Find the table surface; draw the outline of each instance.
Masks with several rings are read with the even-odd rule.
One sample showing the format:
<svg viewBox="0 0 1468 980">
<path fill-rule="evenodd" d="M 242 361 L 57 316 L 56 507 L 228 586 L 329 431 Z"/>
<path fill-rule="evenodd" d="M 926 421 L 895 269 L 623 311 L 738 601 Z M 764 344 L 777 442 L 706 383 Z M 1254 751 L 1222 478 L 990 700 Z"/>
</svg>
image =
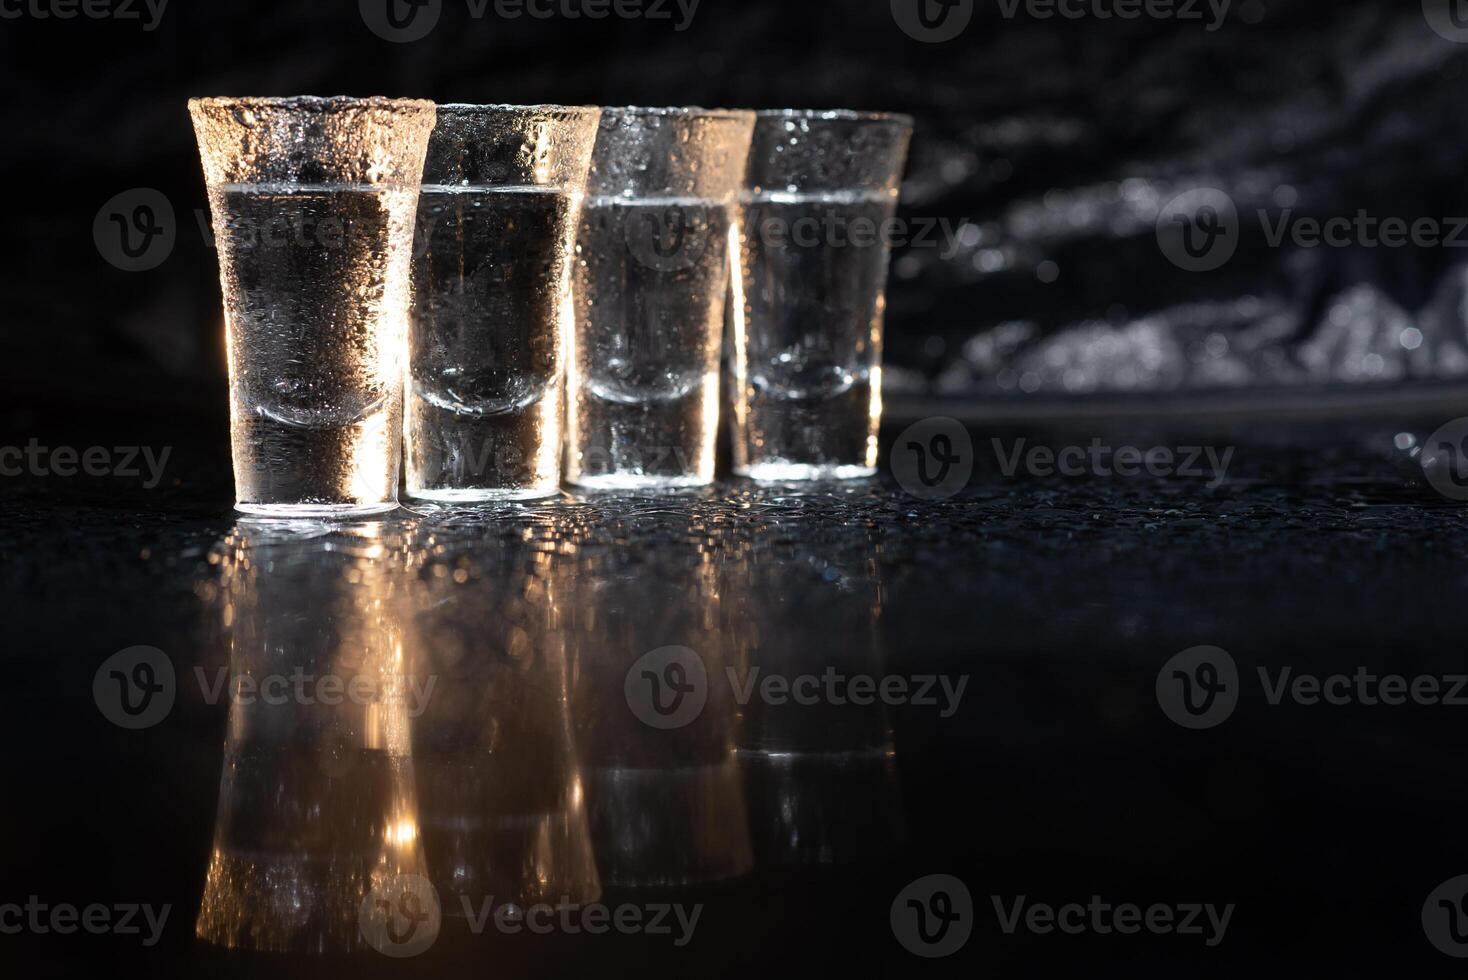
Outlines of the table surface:
<svg viewBox="0 0 1468 980">
<path fill-rule="evenodd" d="M 34 478 L 6 483 L 0 496 L 0 584 L 12 636 L 3 716 L 12 788 L 0 824 L 0 900 L 168 904 L 171 914 L 155 946 L 123 935 L 5 937 L 9 950 L 52 964 L 136 963 L 165 974 L 365 971 L 554 976 L 611 963 L 652 976 L 822 972 L 896 976 L 1081 967 L 1094 975 L 1229 974 L 1261 958 L 1347 977 L 1409 962 L 1420 976 L 1452 966 L 1423 937 L 1422 903 L 1438 884 L 1468 870 L 1462 842 L 1459 705 L 1270 702 L 1279 674 L 1468 674 L 1456 617 L 1468 579 L 1464 507 L 1428 486 L 1412 450 L 1440 419 L 1413 423 L 1163 428 L 1118 422 L 1101 434 L 1063 426 L 982 434 L 969 487 L 950 500 L 919 501 L 885 476 L 851 485 L 759 486 L 739 481 L 664 495 L 593 495 L 480 511 L 406 512 L 366 524 L 268 524 L 230 514 L 216 447 L 179 450 L 174 479 L 158 489 Z M 1005 932 L 1000 921 L 1020 895 L 1028 902 L 1234 904 L 1225 940 L 1210 948 L 1201 936 Z M 1016 447 L 1085 445 L 1232 448 L 1227 478 L 1005 475 L 999 460 Z M 444 913 L 437 941 L 406 967 L 373 951 L 306 956 L 305 948 L 360 945 L 355 905 L 383 869 L 431 878 Z M 618 908 L 699 907 L 691 940 L 631 930 L 472 928 L 458 908 L 559 899 Z M 1159 700 L 1158 674 L 1175 654 L 1199 646 L 1222 648 L 1238 667 L 1238 708 L 1217 727 L 1190 731 L 1170 721 Z M 950 959 L 920 959 L 903 947 L 892 905 L 906 885 L 933 873 L 958 877 L 969 889 L 972 936 Z M 99 669 L 114 653 L 151 646 L 173 676 L 171 709 L 144 729 L 121 728 Z M 649 715 L 650 674 L 703 702 L 690 716 Z M 320 677 L 370 677 L 369 703 L 326 704 Z M 216 680 L 305 677 L 279 704 Z M 866 705 L 849 696 L 860 676 L 895 685 Z M 803 704 L 778 685 L 812 680 Z M 273 956 L 224 945 L 294 948 Z"/>
</svg>

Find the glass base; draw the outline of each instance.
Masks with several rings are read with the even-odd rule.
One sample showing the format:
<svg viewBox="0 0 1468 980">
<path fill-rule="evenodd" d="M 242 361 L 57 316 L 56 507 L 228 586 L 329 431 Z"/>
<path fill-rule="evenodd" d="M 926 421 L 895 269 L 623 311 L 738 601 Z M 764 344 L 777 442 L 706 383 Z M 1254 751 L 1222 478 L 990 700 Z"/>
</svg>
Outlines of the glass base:
<svg viewBox="0 0 1468 980">
<path fill-rule="evenodd" d="M 366 504 L 328 504 L 324 503 L 274 504 L 245 503 L 235 502 L 236 511 L 254 516 L 281 519 L 352 518 L 385 514 L 396 510 L 400 505 L 395 501 Z"/>
<path fill-rule="evenodd" d="M 569 482 L 579 488 L 589 490 L 646 490 L 707 487 L 712 484 L 714 480 L 694 475 L 685 476 L 643 475 L 627 473 L 615 473 L 606 475 L 582 476 Z"/>
<path fill-rule="evenodd" d="M 417 502 L 458 505 L 486 503 L 497 503 L 546 499 L 558 496 L 561 490 L 557 486 L 516 489 L 490 489 L 484 488 L 428 490 L 409 490 L 406 496 L 411 501 Z"/>
<path fill-rule="evenodd" d="M 736 475 L 762 482 L 786 482 L 832 480 L 853 480 L 874 477 L 878 472 L 877 468 L 860 465 L 808 464 L 782 461 L 761 463 L 735 468 Z"/>
</svg>

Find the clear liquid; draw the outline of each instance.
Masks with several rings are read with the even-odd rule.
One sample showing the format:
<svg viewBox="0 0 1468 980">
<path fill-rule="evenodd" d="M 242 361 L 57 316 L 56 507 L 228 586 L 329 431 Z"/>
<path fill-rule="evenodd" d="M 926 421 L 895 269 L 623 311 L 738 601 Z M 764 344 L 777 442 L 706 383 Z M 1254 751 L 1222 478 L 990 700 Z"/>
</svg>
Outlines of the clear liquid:
<svg viewBox="0 0 1468 980">
<path fill-rule="evenodd" d="M 221 186 L 210 190 L 220 262 L 230 359 L 232 437 L 238 506 L 241 510 L 306 514 L 390 509 L 395 506 L 401 423 L 401 354 L 409 287 L 408 277 L 415 189 L 345 185 L 265 184 Z"/>
<path fill-rule="evenodd" d="M 456 187 L 429 185 L 422 187 L 413 269 L 414 303 L 411 321 L 407 435 L 407 478 L 410 497 L 445 501 L 546 496 L 558 491 L 564 341 L 569 307 L 567 266 L 571 249 L 573 199 L 567 192 L 539 187 Z"/>
<path fill-rule="evenodd" d="M 876 232 L 894 215 L 895 200 L 888 195 L 863 193 L 816 195 L 780 194 L 748 195 L 741 201 L 742 253 L 742 306 L 736 319 L 734 456 L 736 472 L 759 479 L 846 478 L 873 474 L 877 460 L 877 429 L 880 419 L 880 357 L 889 247 Z"/>
<path fill-rule="evenodd" d="M 581 220 L 576 268 L 577 324 L 568 480 L 584 486 L 626 487 L 706 484 L 712 482 L 718 406 L 718 362 L 729 274 L 729 214 L 722 203 L 692 199 L 636 200 L 606 198 L 589 200 Z"/>
</svg>

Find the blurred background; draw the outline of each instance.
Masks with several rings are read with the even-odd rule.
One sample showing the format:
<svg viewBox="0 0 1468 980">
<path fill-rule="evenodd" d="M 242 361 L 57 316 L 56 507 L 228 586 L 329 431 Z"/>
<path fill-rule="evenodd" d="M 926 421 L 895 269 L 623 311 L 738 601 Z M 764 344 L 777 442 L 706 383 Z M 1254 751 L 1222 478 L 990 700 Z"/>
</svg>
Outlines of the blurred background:
<svg viewBox="0 0 1468 980">
<path fill-rule="evenodd" d="M 0 420 L 29 435 L 65 418 L 153 415 L 225 428 L 222 320 L 204 188 L 184 100 L 204 94 L 379 94 L 462 101 L 849 107 L 908 111 L 918 122 L 902 207 L 909 239 L 894 251 L 888 333 L 888 409 L 896 419 L 942 413 L 965 418 L 1177 407 L 1200 411 L 1376 410 L 1457 397 L 1468 376 L 1468 207 L 1460 175 L 1465 144 L 1460 95 L 1468 49 L 1454 0 L 1421 3 L 1182 0 L 1129 20 L 1097 16 L 1115 5 L 987 0 L 649 0 L 640 18 L 507 17 L 469 0 L 342 0 L 326 3 L 112 3 L 112 17 L 60 17 L 28 0 L 0 16 L 0 56 L 9 94 L 0 107 L 9 259 L 0 268 L 7 323 L 0 340 Z M 126 256 L 112 214 L 132 215 L 141 200 L 154 210 Z M 1389 218 L 1412 230 L 1392 237 Z"/>
</svg>

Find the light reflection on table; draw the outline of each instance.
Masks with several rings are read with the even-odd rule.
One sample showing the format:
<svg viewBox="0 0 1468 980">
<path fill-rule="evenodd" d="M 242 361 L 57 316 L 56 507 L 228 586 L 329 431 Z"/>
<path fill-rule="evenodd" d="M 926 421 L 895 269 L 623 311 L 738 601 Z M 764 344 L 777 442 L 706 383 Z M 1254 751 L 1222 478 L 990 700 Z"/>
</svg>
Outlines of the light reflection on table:
<svg viewBox="0 0 1468 980">
<path fill-rule="evenodd" d="M 518 905 L 595 902 L 607 888 L 680 888 L 739 878 L 764 865 L 832 864 L 888 853 L 903 836 L 895 750 L 882 706 L 831 698 L 809 681 L 794 696 L 768 696 L 770 677 L 882 676 L 880 535 L 869 526 L 831 521 L 796 544 L 785 530 L 809 502 L 800 492 L 751 494 L 737 507 L 709 492 L 514 506 L 487 512 L 408 513 L 377 523 L 334 525 L 240 521 L 210 554 L 211 577 L 196 590 L 225 635 L 233 687 L 213 850 L 196 931 L 207 942 L 230 948 L 307 952 L 349 951 L 370 943 L 370 906 L 398 881 L 427 879 L 444 920 L 472 918 L 485 900 Z M 647 713 L 660 680 L 699 688 L 700 708 L 671 722 Z M 687 671 L 668 673 L 659 650 L 692 651 Z"/>
</svg>

